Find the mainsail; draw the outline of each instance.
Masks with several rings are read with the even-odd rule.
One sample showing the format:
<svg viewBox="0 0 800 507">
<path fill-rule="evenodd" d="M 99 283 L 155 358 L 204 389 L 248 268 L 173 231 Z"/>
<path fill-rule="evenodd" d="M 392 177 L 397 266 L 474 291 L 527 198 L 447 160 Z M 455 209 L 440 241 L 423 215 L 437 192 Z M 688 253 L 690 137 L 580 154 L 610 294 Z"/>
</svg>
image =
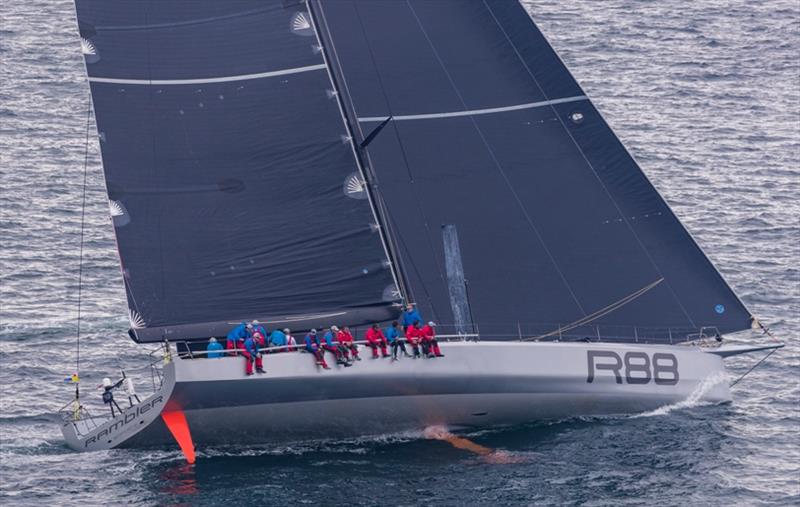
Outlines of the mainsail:
<svg viewBox="0 0 800 507">
<path fill-rule="evenodd" d="M 142 341 L 222 335 L 240 319 L 253 318 L 300 327 L 328 322 L 356 324 L 392 318 L 401 297 L 390 256 L 336 92 L 303 2 L 224 0 L 110 2 L 102 0 L 76 0 L 77 16 L 95 110 L 110 204 L 130 312 L 133 338 Z"/>
<path fill-rule="evenodd" d="M 693 331 L 708 325 L 724 333 L 750 328 L 751 316 L 616 137 L 517 0 L 312 0 L 309 4 L 334 70 L 341 82 L 348 114 L 362 141 L 391 116 L 385 128 L 369 142 L 367 158 L 413 294 L 423 313 L 445 323 L 455 323 L 465 307 L 462 294 L 466 293 L 470 316 L 484 336 L 517 338 L 576 323 L 591 323 L 580 330 L 611 339 L 685 340 Z M 463 267 L 465 291 L 454 291 L 452 273 Z M 458 252 L 457 269 L 450 269 L 450 252 Z M 458 248 L 447 248 L 448 243 L 457 230 Z"/>
</svg>

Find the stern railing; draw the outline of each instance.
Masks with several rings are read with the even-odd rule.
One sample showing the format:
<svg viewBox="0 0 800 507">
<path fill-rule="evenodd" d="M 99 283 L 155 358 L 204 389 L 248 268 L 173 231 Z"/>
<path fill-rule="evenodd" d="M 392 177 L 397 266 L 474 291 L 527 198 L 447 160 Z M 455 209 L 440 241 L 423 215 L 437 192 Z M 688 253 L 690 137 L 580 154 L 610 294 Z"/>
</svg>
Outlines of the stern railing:
<svg viewBox="0 0 800 507">
<path fill-rule="evenodd" d="M 81 400 L 76 398 L 68 402 L 56 411 L 65 423 L 71 423 L 74 427 L 77 435 L 82 436 L 96 428 L 107 420 L 111 419 L 112 415 L 94 415 Z M 149 352 L 147 364 L 142 366 L 121 371 L 123 378 L 130 378 L 128 374 L 146 370 L 150 372 L 152 390 L 147 390 L 141 399 L 146 399 L 163 387 L 164 378 L 163 367 L 172 360 L 172 354 L 171 345 L 165 341 L 156 348 Z M 128 398 L 129 407 L 136 405 L 141 402 L 138 393 L 130 394 L 122 391 L 123 396 Z M 94 406 L 93 410 L 100 410 L 101 406 Z"/>
</svg>

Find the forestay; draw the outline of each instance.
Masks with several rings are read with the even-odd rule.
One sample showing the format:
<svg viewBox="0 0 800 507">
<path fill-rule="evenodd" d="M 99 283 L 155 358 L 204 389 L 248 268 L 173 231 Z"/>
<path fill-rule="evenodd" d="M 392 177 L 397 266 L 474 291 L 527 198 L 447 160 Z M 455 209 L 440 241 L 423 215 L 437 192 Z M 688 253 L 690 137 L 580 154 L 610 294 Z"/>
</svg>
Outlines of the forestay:
<svg viewBox="0 0 800 507">
<path fill-rule="evenodd" d="M 600 334 L 613 328 L 610 338 L 637 339 L 641 333 L 656 341 L 687 339 L 688 330 L 712 325 L 725 334 L 750 327 L 750 314 L 685 229 L 591 103 L 517 0 L 313 0 L 310 5 L 346 97 L 349 115 L 357 124 L 361 140 L 390 115 L 394 119 L 369 143 L 368 156 L 414 295 L 423 313 L 445 323 L 454 322 L 444 251 L 443 225 L 457 227 L 471 316 L 485 338 L 519 337 L 535 322 L 556 327 L 585 319 Z"/>
<path fill-rule="evenodd" d="M 96 115 L 108 192 L 131 316 L 132 336 L 141 341 L 221 335 L 240 319 L 253 318 L 301 326 L 330 321 L 353 324 L 388 319 L 397 313 L 392 305 L 399 296 L 388 258 L 326 66 L 304 5 L 300 2 L 216 0 L 120 2 L 76 0 L 78 19 Z"/>
</svg>

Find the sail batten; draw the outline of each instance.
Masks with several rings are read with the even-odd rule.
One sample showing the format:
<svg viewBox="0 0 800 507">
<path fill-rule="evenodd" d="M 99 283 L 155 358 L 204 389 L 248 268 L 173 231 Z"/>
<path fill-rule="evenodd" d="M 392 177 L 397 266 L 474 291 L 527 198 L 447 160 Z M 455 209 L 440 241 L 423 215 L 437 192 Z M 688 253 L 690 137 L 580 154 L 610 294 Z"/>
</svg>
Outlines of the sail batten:
<svg viewBox="0 0 800 507">
<path fill-rule="evenodd" d="M 454 111 L 448 112 L 401 115 L 393 115 L 392 119 L 398 121 L 449 118 L 465 116 L 472 116 L 497 113 L 550 106 L 558 104 L 588 100 L 587 96 L 576 96 L 529 103 L 472 110 Z M 360 117 L 359 122 L 377 122 L 384 121 L 387 117 Z"/>
<path fill-rule="evenodd" d="M 94 77 L 89 77 L 89 82 L 117 84 L 154 85 L 178 85 L 219 83 L 241 81 L 288 75 L 326 69 L 325 64 L 319 64 L 302 67 L 278 70 L 252 74 L 191 79 L 137 79 Z"/>
</svg>

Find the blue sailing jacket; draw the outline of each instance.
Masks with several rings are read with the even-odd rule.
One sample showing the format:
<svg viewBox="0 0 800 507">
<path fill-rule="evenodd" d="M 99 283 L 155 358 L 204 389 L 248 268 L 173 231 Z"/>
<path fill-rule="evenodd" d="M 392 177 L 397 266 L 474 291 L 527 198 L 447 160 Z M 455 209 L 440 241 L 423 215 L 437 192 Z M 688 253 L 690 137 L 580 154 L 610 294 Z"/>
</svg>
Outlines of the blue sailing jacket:
<svg viewBox="0 0 800 507">
<path fill-rule="evenodd" d="M 325 341 L 328 346 L 335 347 L 336 345 L 334 342 L 334 333 L 330 331 L 329 331 L 325 333 L 324 338 Z"/>
<path fill-rule="evenodd" d="M 305 337 L 305 342 L 306 350 L 313 353 L 314 351 L 314 346 L 319 347 L 320 343 L 318 336 L 316 335 L 307 334 Z"/>
<path fill-rule="evenodd" d="M 222 351 L 223 347 L 221 343 L 217 342 L 211 342 L 207 347 L 208 354 L 207 355 L 208 358 L 221 358 L 223 355 Z"/>
<path fill-rule="evenodd" d="M 287 345 L 287 341 L 286 336 L 282 331 L 278 330 L 274 330 L 269 336 L 270 341 L 273 346 L 279 347 Z"/>
<path fill-rule="evenodd" d="M 412 325 L 416 321 L 423 322 L 422 318 L 417 309 L 416 308 L 409 311 L 404 311 L 402 316 L 403 326 L 406 327 Z"/>
<path fill-rule="evenodd" d="M 246 324 L 244 321 L 228 333 L 227 338 L 229 340 L 236 341 L 240 339 L 244 339 L 249 337 L 249 333 L 247 331 Z"/>
<path fill-rule="evenodd" d="M 400 334 L 397 329 L 397 328 L 391 326 L 386 328 L 386 330 L 385 335 L 389 343 L 393 343 L 396 340 L 400 338 Z"/>
<path fill-rule="evenodd" d="M 252 337 L 248 337 L 244 343 L 244 347 L 247 352 L 253 357 L 258 353 L 258 344 Z"/>
</svg>

